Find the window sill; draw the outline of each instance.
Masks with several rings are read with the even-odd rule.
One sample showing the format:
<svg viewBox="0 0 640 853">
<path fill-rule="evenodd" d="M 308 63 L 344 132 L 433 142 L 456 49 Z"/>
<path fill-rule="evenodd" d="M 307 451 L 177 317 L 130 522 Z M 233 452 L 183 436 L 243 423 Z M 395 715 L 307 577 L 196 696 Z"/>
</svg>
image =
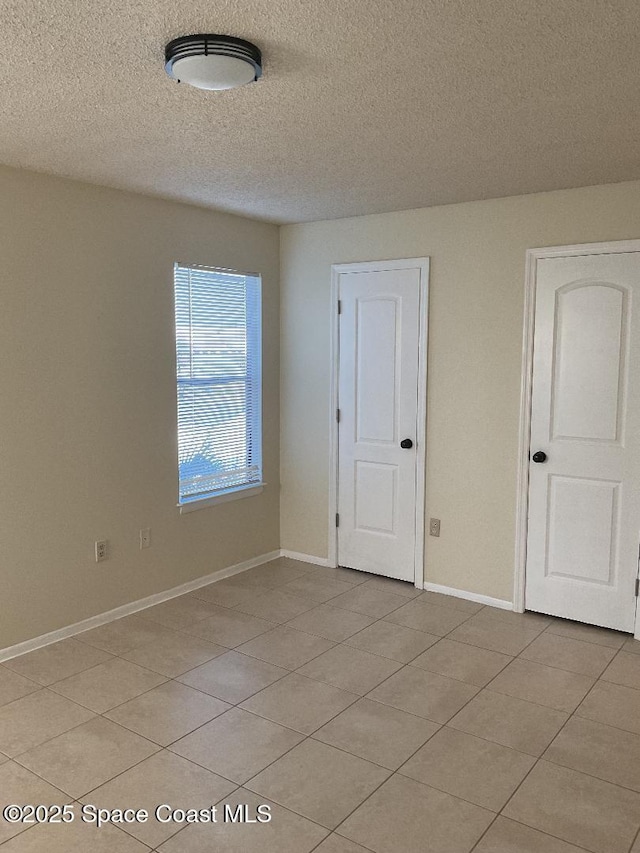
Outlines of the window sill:
<svg viewBox="0 0 640 853">
<path fill-rule="evenodd" d="M 219 504 L 235 500 L 251 497 L 260 494 L 263 490 L 265 483 L 237 487 L 232 489 L 224 490 L 217 494 L 206 497 L 183 504 L 178 504 L 181 515 Z"/>
</svg>

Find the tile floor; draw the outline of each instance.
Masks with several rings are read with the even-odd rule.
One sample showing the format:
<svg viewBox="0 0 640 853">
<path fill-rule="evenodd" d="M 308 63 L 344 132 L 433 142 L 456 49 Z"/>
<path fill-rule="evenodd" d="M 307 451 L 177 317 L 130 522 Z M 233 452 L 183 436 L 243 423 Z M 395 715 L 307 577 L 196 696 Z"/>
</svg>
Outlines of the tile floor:
<svg viewBox="0 0 640 853">
<path fill-rule="evenodd" d="M 409 585 L 347 570 L 327 569 L 282 559 L 0 665 L 0 799 L 3 804 L 73 804 L 78 816 L 83 803 L 108 808 L 206 808 L 214 804 L 272 805 L 272 821 L 267 824 L 194 824 L 150 822 L 96 828 L 77 819 L 70 824 L 23 826 L 0 821 L 1 853 L 198 853 L 213 850 L 233 853 L 499 853 L 640 853 L 640 644 L 626 635 L 532 614 L 521 615 L 415 589 Z"/>
</svg>

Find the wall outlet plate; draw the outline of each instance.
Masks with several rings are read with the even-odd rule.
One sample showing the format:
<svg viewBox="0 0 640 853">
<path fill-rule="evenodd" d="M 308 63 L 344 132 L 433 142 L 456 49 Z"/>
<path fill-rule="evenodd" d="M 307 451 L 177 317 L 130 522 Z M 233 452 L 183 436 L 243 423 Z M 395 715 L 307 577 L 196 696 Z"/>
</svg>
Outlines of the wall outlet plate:
<svg viewBox="0 0 640 853">
<path fill-rule="evenodd" d="M 429 527 L 429 536 L 440 537 L 440 532 L 441 520 L 434 518 L 430 518 Z"/>
<path fill-rule="evenodd" d="M 95 542 L 95 561 L 99 562 L 103 561 L 107 559 L 107 540 L 99 540 Z"/>
</svg>

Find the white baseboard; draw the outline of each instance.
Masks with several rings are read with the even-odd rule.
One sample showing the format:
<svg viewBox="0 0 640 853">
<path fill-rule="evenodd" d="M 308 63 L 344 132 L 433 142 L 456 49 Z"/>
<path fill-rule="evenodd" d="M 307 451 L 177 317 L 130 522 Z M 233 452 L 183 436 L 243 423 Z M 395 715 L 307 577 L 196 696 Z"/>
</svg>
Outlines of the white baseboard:
<svg viewBox="0 0 640 853">
<path fill-rule="evenodd" d="M 250 559 L 187 582 L 175 587 L 126 604 L 76 623 L 9 647 L 0 650 L 0 663 L 86 631 L 100 626 L 164 602 L 200 588 L 214 582 L 227 578 L 263 564 L 279 557 L 282 553 L 277 550 Z"/>
<path fill-rule="evenodd" d="M 299 561 L 316 565 L 323 567 L 331 567 L 329 559 L 283 549 L 280 552 L 280 556 Z"/>
<path fill-rule="evenodd" d="M 425 590 L 447 595 L 507 610 L 513 610 L 513 603 L 509 601 L 495 598 L 446 586 L 425 581 L 423 587 Z"/>
</svg>

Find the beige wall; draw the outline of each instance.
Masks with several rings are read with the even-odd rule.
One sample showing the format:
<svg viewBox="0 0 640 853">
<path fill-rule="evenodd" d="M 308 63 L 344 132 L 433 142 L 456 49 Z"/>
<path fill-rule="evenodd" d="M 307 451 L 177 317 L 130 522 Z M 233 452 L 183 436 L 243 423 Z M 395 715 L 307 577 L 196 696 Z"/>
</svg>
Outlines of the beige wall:
<svg viewBox="0 0 640 853">
<path fill-rule="evenodd" d="M 279 545 L 278 467 L 278 230 L 275 226 L 192 207 L 4 168 L 0 170 L 0 375 L 0 649 L 274 549 Z M 177 508 L 176 411 L 172 268 L 175 260 L 260 271 L 264 282 L 264 451 L 266 488 L 262 495 L 179 516 Z M 97 538 L 108 538 L 112 552 L 107 562 L 95 564 L 92 545 Z M 139 551 L 138 530 L 151 526 L 152 548 Z"/>
<path fill-rule="evenodd" d="M 440 539 L 427 537 L 425 576 L 428 581 L 508 600 L 512 599 L 515 529 L 515 508 L 525 249 L 533 247 L 640 237 L 640 183 L 635 182 L 333 221 L 287 226 L 281 229 L 281 496 L 281 547 L 326 558 L 328 534 L 329 336 L 330 263 L 423 256 L 431 256 L 427 442 L 427 515 L 443 519 Z"/>
<path fill-rule="evenodd" d="M 524 258 L 526 247 L 640 237 L 640 183 L 630 183 L 282 228 L 281 529 L 278 504 L 278 229 L 274 226 L 193 207 L 0 167 L 0 245 L 2 296 L 0 315 L 0 514 L 0 649 L 279 547 L 323 557 L 327 554 L 330 263 L 431 255 L 427 513 L 443 519 L 441 539 L 427 539 L 426 579 L 510 600 L 512 583 Z M 174 260 L 259 270 L 264 280 L 264 432 L 266 490 L 263 495 L 180 516 L 176 508 L 176 433 L 172 271 Z M 110 560 L 98 565 L 93 561 L 93 542 L 100 537 L 110 540 Z M 139 551 L 138 529 L 152 528 L 152 548 Z"/>
</svg>

